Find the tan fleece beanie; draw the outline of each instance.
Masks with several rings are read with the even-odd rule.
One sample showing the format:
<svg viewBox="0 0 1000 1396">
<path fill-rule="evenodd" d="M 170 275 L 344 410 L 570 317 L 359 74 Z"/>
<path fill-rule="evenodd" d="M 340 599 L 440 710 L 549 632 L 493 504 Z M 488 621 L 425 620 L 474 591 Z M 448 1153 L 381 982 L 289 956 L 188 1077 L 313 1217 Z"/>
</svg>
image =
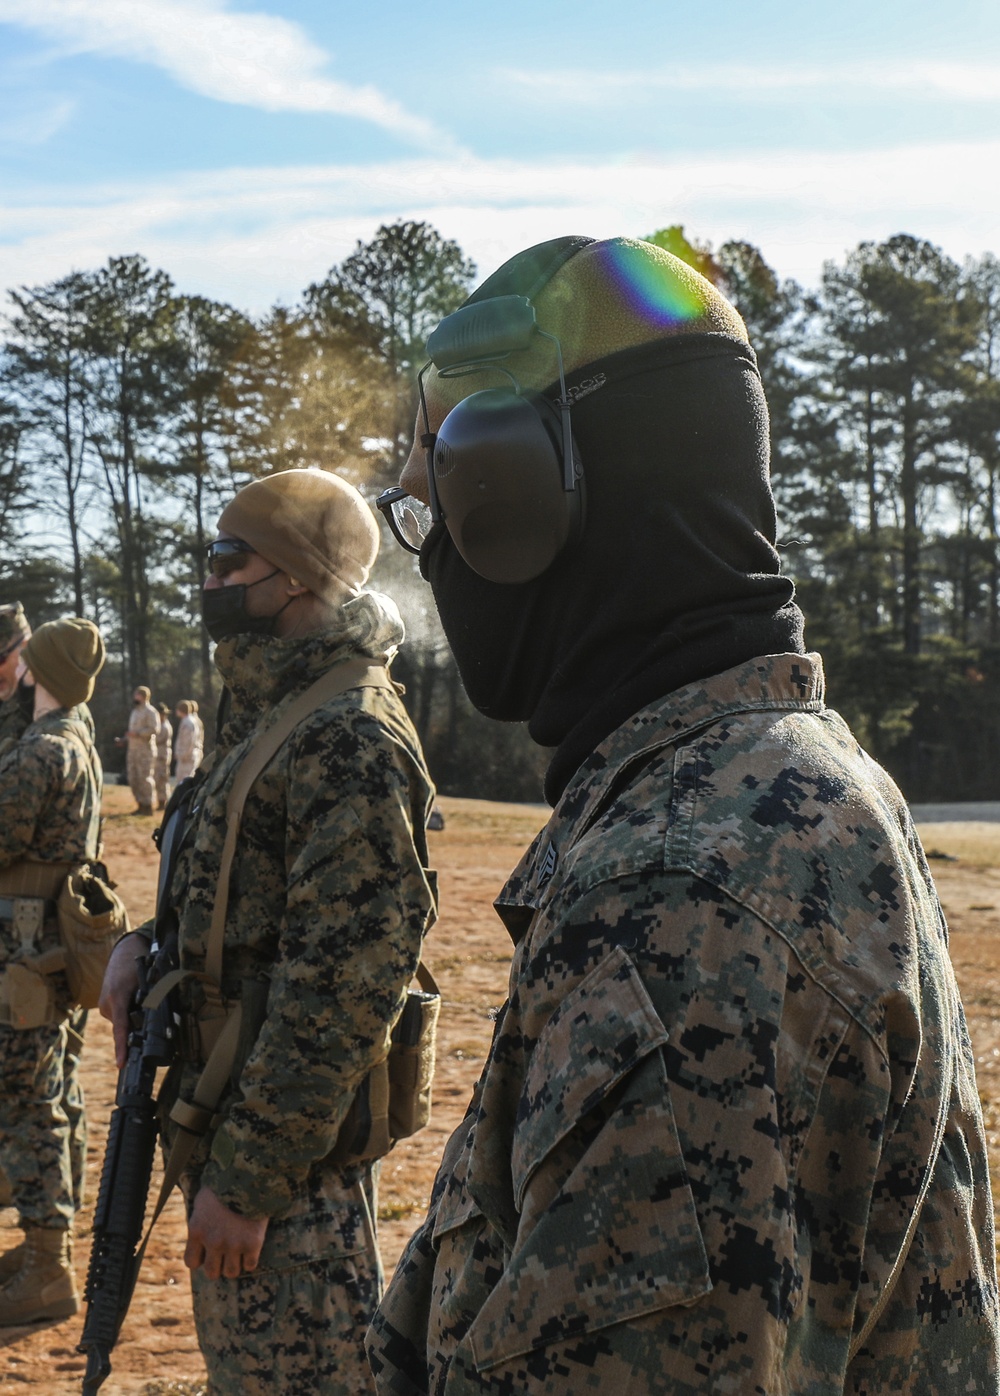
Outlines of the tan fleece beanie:
<svg viewBox="0 0 1000 1396">
<path fill-rule="evenodd" d="M 99 630 L 92 622 L 79 618 L 66 618 L 44 624 L 32 636 L 22 651 L 24 661 L 37 682 L 67 708 L 86 701 L 93 695 L 95 677 L 105 662 L 105 647 Z"/>
<path fill-rule="evenodd" d="M 371 509 L 356 489 L 336 474 L 311 468 L 283 471 L 255 481 L 242 489 L 221 513 L 219 529 L 246 542 L 268 561 L 296 579 L 323 600 L 334 603 L 342 599 L 339 581 L 355 595 L 365 584 L 379 547 L 379 530 Z"/>
</svg>

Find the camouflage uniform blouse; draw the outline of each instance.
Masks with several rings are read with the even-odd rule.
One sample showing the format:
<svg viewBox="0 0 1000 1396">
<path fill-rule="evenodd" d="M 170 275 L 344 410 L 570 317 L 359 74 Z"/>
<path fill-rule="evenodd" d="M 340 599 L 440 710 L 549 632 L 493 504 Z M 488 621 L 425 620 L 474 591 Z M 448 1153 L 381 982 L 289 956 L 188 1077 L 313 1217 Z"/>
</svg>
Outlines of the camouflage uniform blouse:
<svg viewBox="0 0 1000 1396">
<path fill-rule="evenodd" d="M 100 762 L 93 745 L 93 725 L 88 708 L 82 704 L 71 709 L 56 709 L 28 725 L 20 738 L 0 756 L 0 868 L 26 857 L 39 862 L 79 862 L 98 853 L 102 775 Z"/>
<path fill-rule="evenodd" d="M 577 1396 L 582 1393 L 765 1396 L 997 1393 L 998 1385 L 994 1235 L 984 1136 L 968 1036 L 948 955 L 945 923 L 904 802 L 888 778 L 858 747 L 840 718 L 825 708 L 818 657 L 768 657 L 681 690 L 634 716 L 586 760 L 496 903 L 516 943 L 508 999 L 468 1116 L 448 1145 L 425 1224 L 411 1241 L 368 1336 L 379 1392 Z"/>
<path fill-rule="evenodd" d="M 22 736 L 0 759 L 0 869 L 10 870 L 4 878 L 5 896 L 18 892 L 16 865 L 23 860 L 52 864 L 73 864 L 99 855 L 102 768 L 92 742 L 93 724 L 86 704 L 69 709 L 55 709 L 28 725 Z M 20 949 L 20 943 L 8 921 L 0 921 L 0 964 Z M 59 1008 L 69 1008 L 70 998 L 65 974 L 59 971 L 54 977 Z M 49 921 L 36 950 L 55 949 L 59 942 L 55 921 Z"/>
<path fill-rule="evenodd" d="M 357 689 L 329 700 L 299 725 L 255 783 L 246 802 L 232 873 L 224 946 L 222 991 L 228 1000 L 245 1002 L 245 1023 L 262 1007 L 236 1089 L 221 1103 L 222 1121 L 211 1138 L 202 1178 L 228 1206 L 250 1216 L 280 1215 L 304 1186 L 310 1169 L 329 1153 L 359 1083 L 387 1050 L 388 1036 L 420 956 L 421 939 L 433 915 L 424 826 L 433 793 L 417 740 L 399 697 L 384 689 Z M 233 775 L 258 732 L 275 721 L 283 707 L 337 661 L 360 653 L 383 663 L 402 635 L 397 615 L 370 593 L 343 607 L 341 628 L 297 640 L 241 636 L 220 643 L 215 658 L 234 698 L 214 761 L 198 792 L 172 885 L 172 898 L 178 911 L 182 968 L 202 971 L 225 829 L 225 803 Z M 191 1061 L 170 1085 L 190 1099 L 200 1066 Z M 189 1006 L 198 1006 L 198 983 L 188 989 Z"/>
</svg>

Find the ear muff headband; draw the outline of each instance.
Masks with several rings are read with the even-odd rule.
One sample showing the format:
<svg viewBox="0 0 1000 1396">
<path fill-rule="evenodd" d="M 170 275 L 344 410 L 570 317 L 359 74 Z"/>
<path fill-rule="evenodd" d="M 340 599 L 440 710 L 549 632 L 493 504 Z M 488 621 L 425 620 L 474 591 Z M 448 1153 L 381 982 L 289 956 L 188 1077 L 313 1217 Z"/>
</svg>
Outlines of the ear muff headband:
<svg viewBox="0 0 1000 1396">
<path fill-rule="evenodd" d="M 573 440 L 560 341 L 539 327 L 528 294 L 536 295 L 565 263 L 594 239 L 565 237 L 520 254 L 486 281 L 459 310 L 441 322 L 426 342 L 430 361 L 418 376 L 432 518 L 445 523 L 457 550 L 471 568 L 489 581 L 515 585 L 540 576 L 581 532 L 583 521 L 583 471 Z M 430 432 L 422 378 L 432 363 L 442 377 L 493 369 L 509 380 L 511 386 L 480 391 L 462 400 L 446 417 L 436 435 Z M 530 347 L 537 336 L 555 344 L 560 391 L 557 405 L 536 394 L 525 394 L 504 361 Z"/>
<path fill-rule="evenodd" d="M 552 279 L 562 266 L 580 251 L 594 243 L 595 239 L 582 236 L 566 236 L 535 245 L 515 255 L 488 277 L 467 299 L 466 305 L 508 295 L 520 295 L 532 301 Z"/>
</svg>

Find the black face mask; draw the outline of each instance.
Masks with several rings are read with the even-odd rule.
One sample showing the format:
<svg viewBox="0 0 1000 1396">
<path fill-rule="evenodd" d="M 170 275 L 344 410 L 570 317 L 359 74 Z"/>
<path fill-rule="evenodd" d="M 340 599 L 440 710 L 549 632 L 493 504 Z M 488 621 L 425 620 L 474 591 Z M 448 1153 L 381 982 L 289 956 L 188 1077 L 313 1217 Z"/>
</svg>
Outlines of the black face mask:
<svg viewBox="0 0 1000 1396">
<path fill-rule="evenodd" d="M 290 598 L 278 611 L 268 616 L 252 616 L 247 614 L 244 607 L 246 593 L 250 588 L 277 575 L 280 570 L 276 568 L 268 575 L 251 584 L 236 584 L 202 591 L 203 623 L 211 638 L 217 642 L 233 636 L 245 634 L 272 635 L 276 621 L 294 598 Z"/>
</svg>

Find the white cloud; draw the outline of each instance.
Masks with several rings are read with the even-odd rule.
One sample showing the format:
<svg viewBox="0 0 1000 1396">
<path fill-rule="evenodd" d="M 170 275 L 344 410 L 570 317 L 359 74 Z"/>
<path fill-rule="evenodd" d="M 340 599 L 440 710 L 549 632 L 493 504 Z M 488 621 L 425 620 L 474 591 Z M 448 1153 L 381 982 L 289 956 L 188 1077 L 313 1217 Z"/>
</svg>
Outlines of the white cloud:
<svg viewBox="0 0 1000 1396">
<path fill-rule="evenodd" d="M 848 64 L 775 66 L 720 63 L 701 66 L 607 70 L 559 69 L 555 70 L 505 69 L 498 75 L 507 83 L 517 84 L 522 97 L 546 104 L 565 104 L 601 108 L 617 102 L 634 104 L 638 98 L 669 92 L 712 92 L 721 99 L 735 97 L 773 102 L 805 92 L 814 96 L 826 91 L 860 93 L 877 98 L 880 93 L 912 92 L 923 96 L 977 103 L 1000 104 L 1000 64 L 921 61 L 873 61 Z"/>
<path fill-rule="evenodd" d="M 163 69 L 185 88 L 212 99 L 272 111 L 294 111 L 345 115 L 369 122 L 413 144 L 441 149 L 446 140 L 431 123 L 409 112 L 370 85 L 356 86 L 339 82 L 323 75 L 329 57 L 293 22 L 271 15 L 230 10 L 224 0 L 0 0 L 0 20 L 43 34 L 64 51 L 86 51 L 144 62 Z"/>
<path fill-rule="evenodd" d="M 26 109 L 14 114 L 0 116 L 0 142 L 23 148 L 42 145 L 67 124 L 75 110 L 75 102 L 68 100 L 55 100 L 46 105 L 32 104 Z"/>
<path fill-rule="evenodd" d="M 815 284 L 824 258 L 838 259 L 861 239 L 880 239 L 902 230 L 935 242 L 956 258 L 995 249 L 1000 221 L 1000 184 L 982 175 L 1000 167 L 1000 141 L 977 145 L 941 144 L 856 154 L 790 151 L 708 161 L 692 158 L 575 162 L 413 159 L 376 165 L 222 170 L 134 185 L 34 193 L 0 212 L 0 288 L 32 284 L 101 264 L 111 255 L 139 251 L 171 273 L 182 290 L 223 298 L 247 310 L 262 311 L 279 298 L 289 303 L 382 223 L 401 218 L 427 219 L 474 257 L 484 274 L 520 247 L 564 233 L 641 235 L 675 221 L 716 244 L 733 236 L 755 242 L 781 274 Z"/>
</svg>

